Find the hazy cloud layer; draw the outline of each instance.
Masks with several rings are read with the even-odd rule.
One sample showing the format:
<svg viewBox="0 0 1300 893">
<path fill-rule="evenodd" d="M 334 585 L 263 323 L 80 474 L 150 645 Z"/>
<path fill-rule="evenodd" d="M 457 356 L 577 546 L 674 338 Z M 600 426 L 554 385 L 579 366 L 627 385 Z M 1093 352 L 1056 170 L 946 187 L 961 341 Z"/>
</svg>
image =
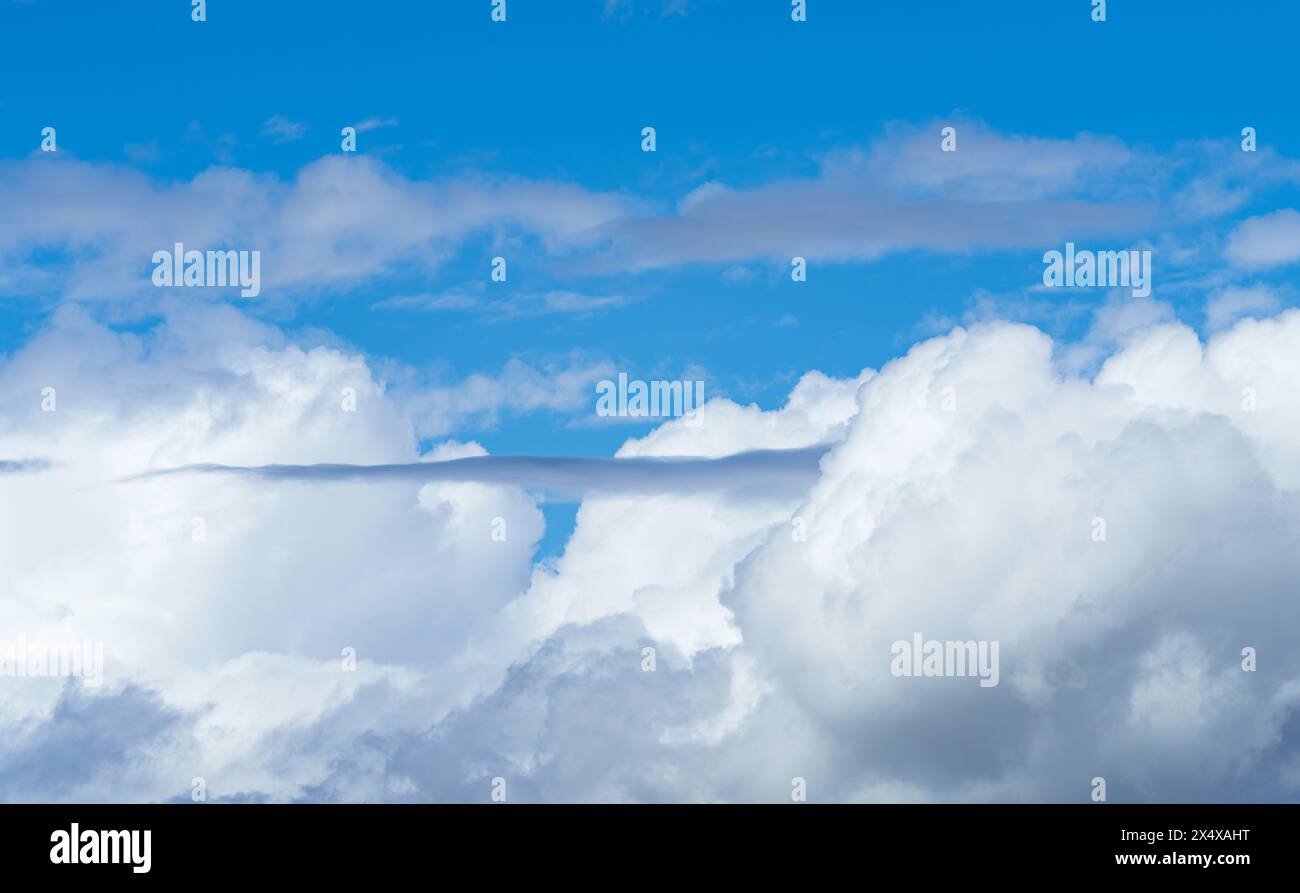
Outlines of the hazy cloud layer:
<svg viewBox="0 0 1300 893">
<path fill-rule="evenodd" d="M 672 198 L 594 191 L 580 184 L 474 172 L 435 180 L 408 177 L 370 156 L 339 153 L 307 164 L 291 178 L 220 166 L 181 182 L 156 179 L 133 169 L 44 154 L 0 164 L 0 203 L 27 210 L 0 223 L 0 288 L 13 295 L 42 299 L 166 301 L 150 283 L 152 253 L 180 242 L 192 249 L 260 249 L 266 301 L 431 275 L 473 240 L 523 245 L 547 267 L 570 274 L 607 274 L 704 263 L 724 265 L 797 256 L 835 262 L 862 262 L 909 250 L 955 253 L 1035 249 L 1084 238 L 1128 240 L 1167 231 L 1197 233 L 1200 222 L 1234 212 L 1264 190 L 1300 183 L 1300 165 L 1268 148 L 1245 158 L 1232 141 L 1180 144 L 1164 154 L 1091 133 L 1055 140 L 999 132 L 977 121 L 958 118 L 892 127 L 866 146 L 840 148 L 815 159 L 817 174 L 801 178 L 771 177 L 743 187 L 710 180 Z M 586 312 L 626 302 L 626 297 L 552 288 L 510 306 L 485 307 L 473 296 L 399 295 L 382 304 L 485 311 L 489 316 Z M 1229 261 L 1248 268 L 1290 263 L 1287 210 L 1244 221 L 1225 246 Z M 274 115 L 265 125 L 271 139 L 295 139 L 300 125 Z M 955 125 L 959 151 L 940 151 L 940 130 Z M 1178 252 L 1161 255 L 1166 267 L 1180 263 Z M 393 122 L 377 118 L 363 125 L 386 126 Z"/>
</svg>

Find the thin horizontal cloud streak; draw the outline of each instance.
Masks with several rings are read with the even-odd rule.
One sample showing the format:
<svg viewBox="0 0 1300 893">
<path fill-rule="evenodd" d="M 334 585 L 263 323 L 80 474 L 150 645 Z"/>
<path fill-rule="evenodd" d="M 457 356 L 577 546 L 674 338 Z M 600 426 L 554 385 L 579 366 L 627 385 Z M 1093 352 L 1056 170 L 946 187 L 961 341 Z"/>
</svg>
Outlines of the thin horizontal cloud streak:
<svg viewBox="0 0 1300 893">
<path fill-rule="evenodd" d="M 491 323 L 530 317 L 557 315 L 585 317 L 636 302 L 638 297 L 619 294 L 591 294 L 570 290 L 553 290 L 543 293 L 523 293 L 504 299 L 491 299 L 484 297 L 481 283 L 472 283 L 464 288 L 450 289 L 444 292 L 401 295 L 372 303 L 371 309 L 428 312 L 469 312 Z"/>
<path fill-rule="evenodd" d="M 756 450 L 715 458 L 691 457 L 559 457 L 495 455 L 467 457 L 443 461 L 371 465 L 339 464 L 240 466 L 201 464 L 149 471 L 125 479 L 125 483 L 181 474 L 225 474 L 279 481 L 369 481 L 468 482 L 539 489 L 553 495 L 580 498 L 588 495 L 631 494 L 689 494 L 722 491 L 734 496 L 799 496 L 817 480 L 819 463 L 830 447 L 817 446 L 786 450 Z"/>
<path fill-rule="evenodd" d="M 854 184 L 789 183 L 704 199 L 680 215 L 616 221 L 590 234 L 591 243 L 605 243 L 597 255 L 574 264 L 584 272 L 607 273 L 626 268 L 641 270 L 687 263 L 731 263 L 798 256 L 835 261 L 869 260 L 909 249 L 961 254 L 978 250 L 1002 250 L 1054 244 L 1069 238 L 1134 235 L 1148 228 L 1157 215 L 1156 206 L 1139 203 L 1097 204 L 1079 201 L 1025 201 L 986 203 L 947 200 L 917 201 L 882 194 Z"/>
<path fill-rule="evenodd" d="M 680 264 L 788 260 L 794 256 L 837 262 L 865 262 L 910 249 L 950 254 L 1035 249 L 1065 241 L 1093 238 L 1130 239 L 1191 225 L 1234 211 L 1266 189 L 1300 183 L 1300 164 L 1269 149 L 1247 160 L 1231 140 L 1182 142 L 1166 153 L 1128 145 L 1116 138 L 1084 133 L 1065 139 L 999 133 L 981 122 L 957 118 L 918 125 L 892 124 L 871 144 L 825 152 L 817 176 L 768 182 L 738 190 L 716 181 L 697 187 L 666 214 L 619 217 L 577 237 L 592 253 L 571 261 L 576 271 L 594 273 L 664 268 Z M 956 130 L 956 151 L 942 151 L 941 134 L 949 124 Z"/>
</svg>

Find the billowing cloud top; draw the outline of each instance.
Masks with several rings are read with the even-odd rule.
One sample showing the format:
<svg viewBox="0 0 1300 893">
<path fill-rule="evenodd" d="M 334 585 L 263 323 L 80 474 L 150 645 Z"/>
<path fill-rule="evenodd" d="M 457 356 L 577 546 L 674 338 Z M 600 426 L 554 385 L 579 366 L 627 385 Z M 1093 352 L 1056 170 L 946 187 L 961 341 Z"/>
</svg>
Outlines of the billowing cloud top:
<svg viewBox="0 0 1300 893">
<path fill-rule="evenodd" d="M 97 690 L 49 678 L 6 689 L 0 783 L 6 799 L 162 799 L 186 797 L 195 776 L 218 798 L 482 800 L 493 777 L 508 778 L 513 800 L 784 800 L 796 775 L 822 800 L 1080 799 L 1093 776 L 1107 777 L 1112 799 L 1267 799 L 1294 795 L 1300 657 L 1289 642 L 1296 627 L 1300 486 L 1300 311 L 1235 324 L 1205 341 L 1177 322 L 1134 330 L 1090 378 L 1061 371 L 1052 339 L 1024 324 L 986 324 L 924 341 L 880 370 L 842 381 L 810 372 L 776 411 L 711 399 L 699 425 L 670 421 L 620 451 L 639 479 L 630 492 L 587 492 L 562 557 L 534 567 L 531 552 L 544 527 L 536 480 L 550 462 L 491 461 L 476 444 L 446 444 L 421 457 L 404 408 L 383 391 L 364 358 L 332 347 L 303 350 L 271 328 L 229 311 L 194 310 L 157 329 L 147 344 L 69 311 L 0 367 L 0 455 L 47 457 L 41 474 L 4 474 L 3 553 L 3 627 L 35 640 L 103 642 L 104 680 Z M 932 639 L 1000 642 L 1000 684 L 894 676 L 890 646 L 919 632 Z M 172 474 L 112 483 L 150 469 L 201 464 L 262 466 L 294 460 L 472 472 L 283 481 L 278 474 Z M 812 457 L 802 485 L 756 492 L 746 454 Z M 710 475 L 747 481 L 745 488 L 656 486 L 655 457 L 692 456 Z M 115 746 L 70 752 L 47 742 L 87 724 L 114 728 Z M 58 380 L 58 411 L 44 414 L 16 397 Z M 347 385 L 363 396 L 355 413 L 339 412 L 336 396 Z M 1244 648 L 1256 650 L 1261 670 L 1242 672 Z"/>
</svg>

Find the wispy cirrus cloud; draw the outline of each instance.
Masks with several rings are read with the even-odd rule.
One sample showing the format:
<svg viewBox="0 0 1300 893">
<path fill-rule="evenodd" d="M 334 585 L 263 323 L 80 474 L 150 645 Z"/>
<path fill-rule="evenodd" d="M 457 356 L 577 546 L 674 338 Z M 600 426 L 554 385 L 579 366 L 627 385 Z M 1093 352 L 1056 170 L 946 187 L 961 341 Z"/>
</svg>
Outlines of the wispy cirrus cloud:
<svg viewBox="0 0 1300 893">
<path fill-rule="evenodd" d="M 305 125 L 292 121 L 280 114 L 274 114 L 263 122 L 262 135 L 269 137 L 276 143 L 284 143 L 299 140 L 305 135 L 306 129 Z"/>
<path fill-rule="evenodd" d="M 489 322 L 497 322 L 521 318 L 555 315 L 588 316 L 635 302 L 637 298 L 619 294 L 590 294 L 569 290 L 516 293 L 504 298 L 490 298 L 485 295 L 486 289 L 481 283 L 477 283 L 439 293 L 422 293 L 396 296 L 373 303 L 371 309 L 435 312 L 469 312 Z"/>
<path fill-rule="evenodd" d="M 604 19 L 627 19 L 639 5 L 663 16 L 686 14 L 696 2 L 695 0 L 643 0 L 605 0 L 602 15 Z"/>
<path fill-rule="evenodd" d="M 395 117 L 372 117 L 364 119 L 355 125 L 356 132 L 361 133 L 399 125 L 399 120 Z"/>
<path fill-rule="evenodd" d="M 575 350 L 569 354 L 532 359 L 512 357 L 496 372 L 476 372 L 454 382 L 400 381 L 393 390 L 413 419 L 416 431 L 422 437 L 439 437 L 463 430 L 485 430 L 497 426 L 503 417 L 528 413 L 549 412 L 568 414 L 593 410 L 595 402 L 595 383 L 617 374 L 614 365 L 603 357 Z"/>
</svg>

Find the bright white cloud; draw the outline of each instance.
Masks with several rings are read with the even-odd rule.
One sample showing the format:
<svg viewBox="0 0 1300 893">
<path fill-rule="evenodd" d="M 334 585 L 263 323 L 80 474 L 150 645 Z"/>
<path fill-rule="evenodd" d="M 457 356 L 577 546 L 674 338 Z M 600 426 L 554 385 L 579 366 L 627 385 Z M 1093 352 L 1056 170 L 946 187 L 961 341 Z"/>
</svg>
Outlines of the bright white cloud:
<svg viewBox="0 0 1300 893">
<path fill-rule="evenodd" d="M 72 308 L 0 367 L 0 458 L 48 457 L 49 468 L 1 476 L 2 625 L 34 637 L 103 639 L 110 663 L 100 691 L 4 680 L 0 784 L 9 800 L 187 797 L 191 776 L 204 775 L 214 796 L 332 799 L 483 799 L 493 775 L 509 777 L 513 799 L 785 800 L 793 776 L 807 778 L 812 799 L 1084 799 L 1092 776 L 1107 776 L 1112 799 L 1271 799 L 1294 791 L 1292 732 L 1300 702 L 1299 608 L 1294 597 L 1300 534 L 1300 311 L 1240 322 L 1204 342 L 1183 325 L 1158 319 L 1131 330 L 1090 379 L 1063 370 L 1051 339 L 1027 326 L 991 322 L 923 342 L 884 368 L 843 382 L 810 372 L 779 411 L 710 401 L 698 428 L 674 421 L 623 447 L 624 457 L 832 445 L 809 492 L 738 501 L 722 492 L 588 499 L 561 559 L 530 565 L 543 520 L 535 499 L 517 488 L 465 483 L 314 484 L 192 476 L 113 485 L 109 480 L 152 466 L 198 462 L 413 461 L 417 423 L 357 354 L 295 345 L 274 328 L 213 307 L 177 315 L 146 335 L 114 333 Z M 982 689 L 971 679 L 904 679 L 889 674 L 890 642 L 913 635 L 1001 642 L 1001 685 Z M 60 764 L 52 738 L 109 726 L 114 748 L 79 750 L 80 767 Z M 39 412 L 40 387 L 58 386 L 58 412 Z M 1264 672 L 1242 673 L 1240 650 L 1255 647 Z M 476 444 L 447 444 L 433 458 L 481 454 Z M 342 647 L 358 648 L 358 672 L 341 671 Z M 357 387 L 358 412 L 341 412 L 338 394 Z M 206 518 L 207 541 L 192 542 L 192 518 Z M 657 671 L 643 672 L 643 647 L 657 648 Z M 1107 521 L 1106 542 L 1092 539 L 1096 517 Z M 508 522 L 504 542 L 490 536 L 496 518 Z"/>
</svg>

